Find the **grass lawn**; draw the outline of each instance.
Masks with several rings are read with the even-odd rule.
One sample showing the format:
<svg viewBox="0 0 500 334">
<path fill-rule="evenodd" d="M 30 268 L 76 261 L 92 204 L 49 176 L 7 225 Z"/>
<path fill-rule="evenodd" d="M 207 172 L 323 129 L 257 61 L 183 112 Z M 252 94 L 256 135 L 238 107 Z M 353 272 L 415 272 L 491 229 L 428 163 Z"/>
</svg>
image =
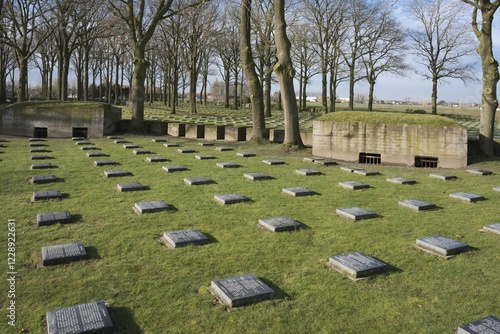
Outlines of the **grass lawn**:
<svg viewBox="0 0 500 334">
<path fill-rule="evenodd" d="M 312 151 L 283 152 L 282 146 L 272 144 L 257 146 L 251 143 L 215 143 L 221 146 L 232 146 L 235 150 L 221 152 L 210 146 L 201 147 L 196 140 L 164 137 L 182 148 L 194 148 L 196 153 L 183 154 L 152 141 L 153 136 L 124 136 L 127 140 L 153 152 L 150 156 L 163 156 L 170 161 L 153 163 L 107 138 L 90 140 L 109 157 L 90 158 L 71 139 L 49 139 L 46 143 L 54 170 L 30 170 L 31 161 L 27 138 L 7 137 L 0 150 L 0 216 L 3 221 L 0 237 L 4 255 L 7 251 L 7 219 L 16 221 L 16 328 L 6 325 L 7 286 L 2 284 L 1 302 L 4 333 L 41 333 L 46 311 L 103 299 L 109 304 L 121 333 L 453 333 L 457 326 L 490 315 L 500 316 L 500 235 L 478 232 L 483 226 L 500 222 L 500 193 L 492 189 L 500 184 L 500 160 L 487 161 L 476 159 L 467 167 L 492 170 L 492 176 L 473 175 L 463 169 L 447 171 L 389 166 L 367 166 L 381 175 L 367 177 L 343 171 L 337 166 L 322 166 L 301 160 Z M 253 273 L 278 292 L 278 298 L 228 312 L 208 291 L 211 280 Z M 361 251 L 390 265 L 394 270 L 370 279 L 354 282 L 325 266 L 329 257 L 355 251 Z M 41 247 L 81 241 L 90 255 L 87 260 L 36 269 L 37 255 Z M 475 249 L 448 260 L 414 249 L 415 239 L 438 233 L 471 245 Z M 202 246 L 192 246 L 171 250 L 158 241 L 163 232 L 195 228 L 210 236 L 212 242 Z M 268 233 L 257 226 L 259 218 L 287 216 L 307 226 L 297 232 Z M 73 223 L 36 227 L 35 218 L 38 213 L 68 210 L 77 218 Z M 378 218 L 353 222 L 336 214 L 335 209 L 356 206 L 377 212 Z M 172 206 L 172 210 L 138 216 L 132 209 L 135 202 L 161 200 Z M 424 212 L 416 212 L 398 205 L 398 200 L 417 199 L 436 204 L 440 209 Z M 214 195 L 236 193 L 249 197 L 251 202 L 222 206 L 214 201 Z M 32 191 L 61 190 L 64 199 L 30 202 Z M 463 191 L 485 196 L 484 202 L 468 203 L 449 197 L 451 193 Z M 148 186 L 148 190 L 126 193 L 117 192 L 116 184 L 136 181 Z M 281 192 L 286 187 L 306 187 L 317 194 L 309 197 L 292 197 Z M 59 177 L 60 182 L 38 185 L 27 182 L 32 175 L 51 175 Z M 338 186 L 341 181 L 357 181 L 369 184 L 369 189 L 351 191 Z M 103 171 L 122 168 L 134 175 L 116 178 L 103 178 Z M 188 177 L 208 177 L 214 184 L 189 186 L 182 181 Z M 242 174 L 259 172 L 271 175 L 273 180 L 249 181 Z M 444 181 L 428 177 L 433 171 L 455 174 L 458 180 Z M 392 177 L 406 177 L 417 181 L 416 185 L 400 185 L 386 181 Z M 94 167 L 92 161 L 97 159 L 112 159 L 120 164 L 116 166 Z M 323 175 L 303 176 L 295 172 L 299 167 L 320 170 Z M 162 165 L 183 165 L 187 171 L 168 173 L 162 170 Z M 240 168 L 221 169 L 215 163 L 232 161 L 241 164 Z M 263 159 L 282 159 L 285 165 L 271 166 L 263 163 Z M 258 156 L 247 158 L 236 156 L 236 152 L 254 152 Z M 197 160 L 194 154 L 213 155 L 217 159 Z"/>
</svg>

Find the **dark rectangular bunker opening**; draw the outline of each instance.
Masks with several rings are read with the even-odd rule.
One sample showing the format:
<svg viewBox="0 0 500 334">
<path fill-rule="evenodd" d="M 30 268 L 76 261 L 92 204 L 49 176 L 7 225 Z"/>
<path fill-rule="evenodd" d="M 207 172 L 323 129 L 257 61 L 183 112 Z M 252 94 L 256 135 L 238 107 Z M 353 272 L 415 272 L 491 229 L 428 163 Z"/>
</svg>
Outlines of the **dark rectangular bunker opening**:
<svg viewBox="0 0 500 334">
<path fill-rule="evenodd" d="M 178 137 L 185 137 L 186 135 L 186 124 L 179 123 L 178 126 Z"/>
<path fill-rule="evenodd" d="M 415 156 L 415 164 L 414 162 L 415 167 L 422 168 L 437 168 L 438 166 L 438 158 L 434 157 Z"/>
<path fill-rule="evenodd" d="M 46 127 L 36 127 L 34 128 L 33 137 L 36 138 L 47 138 L 48 136 L 48 128 Z"/>
<path fill-rule="evenodd" d="M 245 127 L 238 127 L 237 130 L 237 140 L 240 141 L 246 141 L 246 134 L 247 128 Z"/>
<path fill-rule="evenodd" d="M 72 130 L 72 137 L 75 137 L 88 138 L 88 128 L 84 127 L 73 127 Z"/>
<path fill-rule="evenodd" d="M 381 164 L 381 154 L 374 153 L 370 153 L 360 152 L 359 155 L 359 163 L 368 164 Z"/>
<path fill-rule="evenodd" d="M 225 138 L 225 126 L 217 126 L 216 129 L 216 139 L 219 140 L 224 140 Z"/>
<path fill-rule="evenodd" d="M 205 125 L 197 125 L 197 138 L 204 138 L 205 136 Z"/>
</svg>

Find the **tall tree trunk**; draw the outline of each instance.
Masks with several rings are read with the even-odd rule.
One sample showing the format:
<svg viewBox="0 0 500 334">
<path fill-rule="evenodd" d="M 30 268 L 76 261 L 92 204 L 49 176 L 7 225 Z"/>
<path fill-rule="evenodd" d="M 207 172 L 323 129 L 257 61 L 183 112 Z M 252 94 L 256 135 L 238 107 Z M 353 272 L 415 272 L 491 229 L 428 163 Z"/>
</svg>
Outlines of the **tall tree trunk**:
<svg viewBox="0 0 500 334">
<path fill-rule="evenodd" d="M 287 147 L 296 147 L 300 148 L 304 147 L 300 134 L 298 112 L 293 80 L 294 80 L 294 70 L 290 55 L 290 49 L 291 45 L 286 33 L 285 8 L 284 4 L 286 0 L 275 0 L 274 6 L 275 10 L 275 40 L 277 57 L 277 61 L 274 69 L 278 79 L 282 96 L 284 111 L 285 135 L 283 144 Z"/>
<path fill-rule="evenodd" d="M 196 74 L 194 69 L 193 69 L 189 71 L 190 84 L 189 97 L 190 111 L 190 115 L 195 114 L 197 111 L 196 105 L 197 103 L 196 98 L 197 78 Z"/>
<path fill-rule="evenodd" d="M 90 50 L 86 50 L 85 54 L 84 65 L 84 73 L 83 92 L 83 100 L 88 102 L 89 98 L 89 64 Z"/>
<path fill-rule="evenodd" d="M 271 117 L 272 115 L 271 91 L 271 84 L 272 78 L 271 73 L 272 75 L 272 69 L 268 72 L 270 73 L 265 75 L 264 90 L 264 107 L 265 117 Z"/>
<path fill-rule="evenodd" d="M 27 58 L 20 55 L 18 55 L 18 68 L 19 72 L 18 89 L 18 102 L 22 102 L 27 100 L 27 95 L 28 73 L 28 60 Z"/>
<path fill-rule="evenodd" d="M 230 91 L 230 69 L 228 65 L 225 69 L 225 78 L 224 82 L 225 90 L 224 104 L 225 108 L 229 109 L 230 107 L 229 97 Z"/>
<path fill-rule="evenodd" d="M 265 127 L 263 92 L 262 86 L 256 71 L 256 66 L 252 54 L 250 32 L 251 4 L 251 0 L 242 0 L 240 15 L 241 19 L 240 28 L 241 33 L 240 38 L 240 48 L 243 71 L 246 78 L 247 86 L 249 90 L 252 113 L 253 129 L 252 140 L 259 142 L 261 142 L 269 137 Z"/>
<path fill-rule="evenodd" d="M 322 46 L 320 52 L 321 71 L 321 75 L 322 81 L 321 80 L 322 94 L 322 101 L 323 111 L 328 114 L 328 105 L 327 101 L 328 97 L 327 82 L 327 68 L 326 53 Z"/>
<path fill-rule="evenodd" d="M 352 62 L 349 68 L 349 110 L 354 110 L 354 97 L 355 91 L 354 93 L 355 79 L 355 55 L 353 52 L 351 56 Z"/>
<path fill-rule="evenodd" d="M 374 91 L 375 82 L 374 80 L 370 80 L 369 83 L 369 88 L 368 105 L 368 111 L 373 111 L 373 107 Z"/>
<path fill-rule="evenodd" d="M 145 45 L 137 44 L 134 47 L 134 68 L 132 80 L 131 94 L 132 112 L 131 126 L 130 130 L 133 132 L 137 132 L 141 133 L 145 132 L 144 125 L 144 113 L 145 91 L 145 86 L 144 86 L 146 75 L 146 71 L 149 64 L 148 63 L 145 57 Z"/>
<path fill-rule="evenodd" d="M 433 114 L 437 115 L 437 94 L 438 80 L 436 75 L 434 75 L 432 81 L 432 88 L 431 103 L 432 109 L 431 107 L 432 113 Z"/>
<path fill-rule="evenodd" d="M 115 59 L 116 63 L 115 80 L 115 95 L 114 104 L 117 105 L 118 105 L 119 99 L 119 95 L 121 87 L 119 85 L 119 66 L 120 62 L 119 55 L 117 54 Z"/>
<path fill-rule="evenodd" d="M 234 109 L 237 110 L 238 110 L 238 70 L 235 66 L 234 77 L 234 88 L 233 86 L 234 92 L 233 91 L 234 96 Z"/>
</svg>

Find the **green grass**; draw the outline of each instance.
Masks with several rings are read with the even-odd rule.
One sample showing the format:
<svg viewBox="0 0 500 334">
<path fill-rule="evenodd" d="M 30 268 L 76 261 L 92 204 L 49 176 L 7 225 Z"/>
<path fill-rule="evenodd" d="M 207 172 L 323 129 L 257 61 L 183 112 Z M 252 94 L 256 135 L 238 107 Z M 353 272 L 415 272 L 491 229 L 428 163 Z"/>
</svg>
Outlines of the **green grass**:
<svg viewBox="0 0 500 334">
<path fill-rule="evenodd" d="M 16 302 L 17 328 L 2 325 L 10 333 L 40 333 L 45 313 L 50 310 L 102 299 L 110 305 L 121 333 L 451 333 L 458 325 L 492 314 L 498 316 L 500 273 L 500 236 L 478 232 L 480 227 L 500 221 L 500 194 L 491 188 L 500 185 L 500 165 L 498 160 L 473 162 L 469 167 L 493 170 L 493 176 L 472 175 L 464 169 L 445 171 L 459 176 L 457 181 L 440 181 L 427 176 L 437 170 L 387 166 L 369 166 L 383 175 L 367 177 L 341 171 L 338 166 L 326 167 L 302 161 L 302 157 L 311 155 L 311 150 L 284 152 L 280 145 L 257 146 L 250 143 L 220 143 L 221 146 L 235 146 L 235 151 L 220 152 L 211 147 L 198 146 L 197 141 L 167 137 L 168 141 L 180 143 L 182 148 L 195 148 L 197 153 L 215 155 L 215 160 L 196 160 L 193 154 L 183 154 L 152 141 L 150 136 L 125 136 L 128 140 L 171 160 L 163 163 L 148 163 L 141 157 L 105 138 L 91 140 L 120 166 L 94 167 L 91 159 L 70 139 L 48 139 L 51 160 L 58 168 L 48 171 L 32 171 L 27 138 L 10 138 L 0 150 L 2 245 L 7 244 L 7 219 L 16 219 Z M 228 312 L 207 291 L 212 280 L 251 272 L 279 291 L 279 298 Z M 356 282 L 324 267 L 328 257 L 352 251 L 362 251 L 396 268 L 390 274 Z M 83 241 L 90 255 L 89 260 L 36 269 L 36 255 L 41 246 Z M 414 239 L 438 233 L 467 243 L 477 249 L 448 260 L 415 250 Z M 162 232 L 196 228 L 211 236 L 216 241 L 208 245 L 170 250 L 158 242 Z M 308 227 L 300 231 L 272 234 L 257 227 L 258 218 L 287 215 Z M 34 221 L 37 213 L 66 210 L 79 217 L 75 223 L 37 227 Z M 381 217 L 353 223 L 337 215 L 335 208 L 358 206 L 377 212 Z M 139 216 L 132 211 L 134 202 L 160 199 L 173 206 L 175 210 Z M 397 204 L 398 200 L 414 198 L 434 203 L 441 209 L 428 212 L 414 212 Z M 32 191 L 60 189 L 67 196 L 60 201 L 30 202 Z M 252 202 L 225 206 L 213 201 L 214 194 L 239 193 L 250 198 Z M 450 198 L 449 194 L 460 190 L 485 196 L 488 200 L 470 204 Z M 282 188 L 299 186 L 314 190 L 318 195 L 295 199 L 282 193 Z M 118 193 L 115 184 L 138 181 L 151 188 L 142 192 Z M 62 181 L 54 184 L 33 185 L 26 182 L 32 175 L 56 174 Z M 369 183 L 371 189 L 352 191 L 338 187 L 338 182 L 351 180 Z M 207 176 L 217 183 L 211 185 L 186 186 L 183 177 Z M 274 180 L 253 182 L 242 177 L 246 172 L 263 172 L 274 176 Z M 101 172 L 109 169 L 122 169 L 132 172 L 133 176 L 105 179 Z M 414 179 L 419 183 L 409 186 L 389 183 L 385 179 L 396 175 Z M 297 168 L 312 168 L 323 172 L 321 176 L 304 176 L 294 173 Z M 189 171 L 168 173 L 161 170 L 161 165 L 184 165 Z M 242 168 L 222 169 L 214 164 L 227 161 L 238 162 Z M 268 166 L 261 161 L 270 158 L 283 159 L 286 165 Z M 7 303 L 6 291 L 2 291 L 1 304 L 4 322 Z M 258 157 L 242 158 L 235 154 L 244 151 L 256 152 Z"/>
</svg>

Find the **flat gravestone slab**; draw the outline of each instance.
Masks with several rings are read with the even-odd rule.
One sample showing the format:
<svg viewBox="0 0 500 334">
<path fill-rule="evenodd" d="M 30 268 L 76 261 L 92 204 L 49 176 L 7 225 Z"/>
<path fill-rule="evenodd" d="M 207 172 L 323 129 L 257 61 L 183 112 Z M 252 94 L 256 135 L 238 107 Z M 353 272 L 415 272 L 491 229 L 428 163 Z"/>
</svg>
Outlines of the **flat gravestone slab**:
<svg viewBox="0 0 500 334">
<path fill-rule="evenodd" d="M 211 155 L 195 155 L 195 159 L 202 160 L 204 160 L 215 159 L 215 157 Z"/>
<path fill-rule="evenodd" d="M 256 155 L 255 153 L 247 152 L 237 152 L 236 155 L 242 157 L 255 157 Z"/>
<path fill-rule="evenodd" d="M 323 174 L 319 171 L 311 169 L 297 169 L 294 171 L 298 174 L 308 176 L 320 175 Z"/>
<path fill-rule="evenodd" d="M 437 235 L 416 239 L 416 247 L 424 251 L 431 253 L 447 258 L 453 257 L 453 256 L 462 252 L 468 249 L 469 247 L 468 245 L 441 235 L 437 234 Z"/>
<path fill-rule="evenodd" d="M 282 160 L 274 159 L 268 159 L 266 160 L 262 160 L 263 163 L 270 165 L 282 165 L 286 163 Z"/>
<path fill-rule="evenodd" d="M 132 175 L 133 174 L 124 170 L 108 170 L 103 172 L 105 178 L 113 177 L 119 177 Z"/>
<path fill-rule="evenodd" d="M 168 147 L 179 147 L 179 144 L 173 143 L 166 143 L 164 144 L 163 145 L 163 146 Z"/>
<path fill-rule="evenodd" d="M 85 140 L 88 138 L 82 137 L 72 137 L 71 139 L 74 141 L 80 141 Z"/>
<path fill-rule="evenodd" d="M 93 145 L 93 143 L 89 141 L 77 141 L 76 144 L 77 145 L 81 146 L 84 145 Z"/>
<path fill-rule="evenodd" d="M 166 139 L 156 138 L 152 139 L 153 142 L 166 142 Z"/>
<path fill-rule="evenodd" d="M 49 190 L 47 191 L 43 191 L 33 192 L 31 199 L 32 202 L 40 200 L 56 199 L 60 199 L 62 196 L 61 192 L 58 190 Z"/>
<path fill-rule="evenodd" d="M 230 147 L 216 147 L 215 149 L 222 152 L 225 151 L 231 151 L 234 149 Z"/>
<path fill-rule="evenodd" d="M 138 155 L 146 154 L 150 154 L 153 153 L 149 150 L 145 149 L 141 149 L 139 150 L 133 150 L 133 154 Z"/>
<path fill-rule="evenodd" d="M 474 194 L 462 192 L 457 192 L 459 193 L 454 193 L 450 194 L 450 197 L 458 199 L 469 202 L 474 202 L 486 199 L 482 196 Z"/>
<path fill-rule="evenodd" d="M 268 180 L 273 179 L 270 175 L 263 173 L 246 173 L 245 172 L 244 177 L 253 181 L 264 180 Z"/>
<path fill-rule="evenodd" d="M 54 175 L 38 175 L 36 176 L 32 176 L 31 180 L 29 181 L 33 184 L 41 184 L 55 182 L 58 180 L 56 176 Z"/>
<path fill-rule="evenodd" d="M 252 274 L 247 274 L 243 275 L 215 280 L 211 281 L 210 291 L 225 305 L 229 307 L 236 307 L 255 303 L 261 301 L 271 299 L 275 296 L 275 292 L 262 281 Z"/>
<path fill-rule="evenodd" d="M 53 224 L 58 223 L 66 223 L 71 222 L 72 218 L 69 211 L 64 211 L 60 212 L 52 212 L 37 214 L 36 218 L 38 226 L 44 226 Z"/>
<path fill-rule="evenodd" d="M 184 183 L 186 183 L 188 185 L 203 185 L 210 184 L 214 183 L 214 181 L 205 177 L 194 177 L 190 178 L 184 178 Z"/>
<path fill-rule="evenodd" d="M 106 156 L 106 154 L 100 151 L 96 151 L 98 152 L 89 152 L 85 155 L 88 157 L 99 157 Z"/>
<path fill-rule="evenodd" d="M 492 171 L 485 170 L 481 169 L 467 169 L 467 172 L 474 174 L 485 175 L 489 175 L 493 174 Z"/>
<path fill-rule="evenodd" d="M 303 157 L 303 161 L 310 162 L 314 162 L 318 161 L 325 160 L 324 158 L 320 157 Z"/>
<path fill-rule="evenodd" d="M 204 142 L 199 142 L 198 144 L 201 146 L 214 146 L 214 143 Z"/>
<path fill-rule="evenodd" d="M 29 147 L 43 147 L 48 145 L 44 143 L 40 143 L 34 142 L 36 143 L 31 143 L 30 142 Z"/>
<path fill-rule="evenodd" d="M 336 213 L 340 215 L 353 220 L 357 220 L 368 219 L 377 217 L 377 213 L 358 207 L 351 207 L 349 208 L 344 208 L 336 209 Z"/>
<path fill-rule="evenodd" d="M 132 209 L 138 214 L 150 213 L 164 211 L 169 209 L 169 206 L 162 201 L 158 200 L 154 201 L 137 202 Z"/>
<path fill-rule="evenodd" d="M 270 231 L 274 232 L 278 232 L 294 230 L 301 228 L 302 224 L 290 218 L 285 216 L 275 217 L 271 218 L 259 219 L 258 225 Z"/>
<path fill-rule="evenodd" d="M 138 182 L 133 182 L 131 183 L 117 184 L 117 187 L 118 191 L 123 192 L 137 191 L 146 190 L 147 188 L 147 187 Z"/>
<path fill-rule="evenodd" d="M 341 169 L 341 170 L 349 172 L 360 171 L 365 169 L 363 168 L 356 167 L 350 166 L 343 166 L 339 168 Z"/>
<path fill-rule="evenodd" d="M 315 164 L 319 164 L 325 166 L 333 166 L 339 164 L 335 161 L 331 160 L 326 160 L 326 159 L 324 160 L 315 160 L 314 162 Z"/>
<path fill-rule="evenodd" d="M 440 179 L 443 180 L 450 180 L 457 179 L 457 177 L 453 175 L 443 174 L 429 174 L 429 177 L 434 178 Z"/>
<path fill-rule="evenodd" d="M 47 155 L 34 155 L 29 158 L 32 160 L 41 160 L 52 159 L 52 157 Z"/>
<path fill-rule="evenodd" d="M 209 243 L 209 238 L 202 233 L 196 229 L 191 229 L 189 230 L 184 230 L 169 232 L 165 232 L 163 235 L 162 240 L 168 247 L 172 248 L 176 248 L 186 246 L 191 244 L 194 245 L 201 245 Z"/>
<path fill-rule="evenodd" d="M 417 181 L 401 177 L 396 177 L 394 178 L 389 178 L 386 180 L 392 183 L 401 184 L 415 184 L 416 182 Z"/>
<path fill-rule="evenodd" d="M 29 142 L 44 142 L 48 140 L 41 138 L 29 138 Z"/>
<path fill-rule="evenodd" d="M 353 173 L 360 174 L 360 175 L 369 176 L 380 175 L 380 173 L 376 171 L 372 171 L 363 169 L 361 170 L 353 170 Z"/>
<path fill-rule="evenodd" d="M 185 149 L 178 149 L 177 151 L 182 154 L 191 153 L 195 153 L 196 151 L 196 150 L 188 148 L 183 148 Z"/>
<path fill-rule="evenodd" d="M 47 327 L 47 334 L 74 334 L 101 333 L 106 334 L 115 332 L 115 327 L 109 313 L 104 301 L 98 301 L 49 311 L 46 315 Z"/>
<path fill-rule="evenodd" d="M 167 172 L 172 172 L 183 171 L 187 170 L 187 168 L 183 166 L 178 165 L 174 165 L 172 166 L 161 166 L 163 167 L 161 168 Z"/>
<path fill-rule="evenodd" d="M 232 204 L 249 201 L 250 200 L 246 197 L 242 195 L 236 194 L 219 194 L 221 195 L 216 195 L 214 196 L 214 200 L 221 204 L 225 205 L 228 204 Z"/>
<path fill-rule="evenodd" d="M 347 275 L 351 280 L 358 280 L 381 273 L 387 270 L 388 265 L 361 252 L 353 252 L 336 256 L 330 257 L 327 265 L 336 270 Z"/>
<path fill-rule="evenodd" d="M 86 151 L 91 150 L 99 150 L 99 148 L 95 146 L 82 146 L 81 149 L 82 150 Z"/>
<path fill-rule="evenodd" d="M 421 211 L 435 209 L 436 205 L 435 204 L 415 199 L 411 199 L 409 200 L 404 200 L 398 201 L 398 205 L 412 209 L 417 211 Z"/>
<path fill-rule="evenodd" d="M 491 315 L 484 318 L 462 325 L 457 328 L 456 334 L 500 334 L 500 319 Z"/>
<path fill-rule="evenodd" d="M 95 165 L 93 166 L 100 166 L 111 165 L 115 165 L 116 163 L 115 161 L 111 160 L 95 160 L 93 164 Z"/>
<path fill-rule="evenodd" d="M 491 232 L 496 234 L 500 234 L 500 223 L 494 223 L 496 224 L 488 225 L 483 227 L 482 231 Z"/>
<path fill-rule="evenodd" d="M 316 194 L 315 192 L 306 188 L 300 187 L 294 187 L 290 188 L 284 188 L 283 187 L 282 192 L 292 196 L 298 197 L 299 196 L 311 196 Z"/>
<path fill-rule="evenodd" d="M 499 192 L 500 192 L 500 186 L 496 186 L 498 187 L 493 187 L 493 190 Z"/>
<path fill-rule="evenodd" d="M 339 182 L 339 185 L 344 188 L 354 190 L 365 189 L 371 187 L 367 184 L 361 183 L 362 182 L 352 181 L 346 181 L 344 182 Z"/>
<path fill-rule="evenodd" d="M 233 162 L 219 162 L 221 163 L 216 163 L 217 166 L 223 168 L 237 168 L 242 167 L 238 164 Z"/>
<path fill-rule="evenodd" d="M 167 161 L 167 159 L 163 157 L 156 156 L 154 157 L 146 157 L 145 161 L 146 160 L 148 162 L 162 162 Z"/>
<path fill-rule="evenodd" d="M 56 168 L 56 166 L 55 166 L 50 163 L 42 163 L 38 164 L 32 164 L 30 167 L 31 170 L 38 169 L 45 169 Z"/>
<path fill-rule="evenodd" d="M 49 149 L 45 148 L 33 148 L 35 149 L 30 149 L 30 153 L 45 153 L 52 152 Z"/>
<path fill-rule="evenodd" d="M 128 149 L 130 149 L 139 148 L 140 146 L 136 144 L 125 144 L 124 143 L 123 148 Z"/>
<path fill-rule="evenodd" d="M 47 246 L 43 246 L 41 249 L 41 266 L 51 265 L 63 263 L 80 260 L 86 258 L 87 254 L 85 248 L 81 242 L 74 242 L 76 243 L 63 244 L 59 245 Z"/>
<path fill-rule="evenodd" d="M 118 140 L 114 140 L 114 143 L 118 144 L 122 144 L 129 143 L 129 141 L 124 139 L 116 139 Z"/>
<path fill-rule="evenodd" d="M 112 136 L 107 136 L 107 139 L 111 139 L 115 140 L 118 139 L 122 139 L 122 137 L 114 135 L 110 135 Z"/>
</svg>

